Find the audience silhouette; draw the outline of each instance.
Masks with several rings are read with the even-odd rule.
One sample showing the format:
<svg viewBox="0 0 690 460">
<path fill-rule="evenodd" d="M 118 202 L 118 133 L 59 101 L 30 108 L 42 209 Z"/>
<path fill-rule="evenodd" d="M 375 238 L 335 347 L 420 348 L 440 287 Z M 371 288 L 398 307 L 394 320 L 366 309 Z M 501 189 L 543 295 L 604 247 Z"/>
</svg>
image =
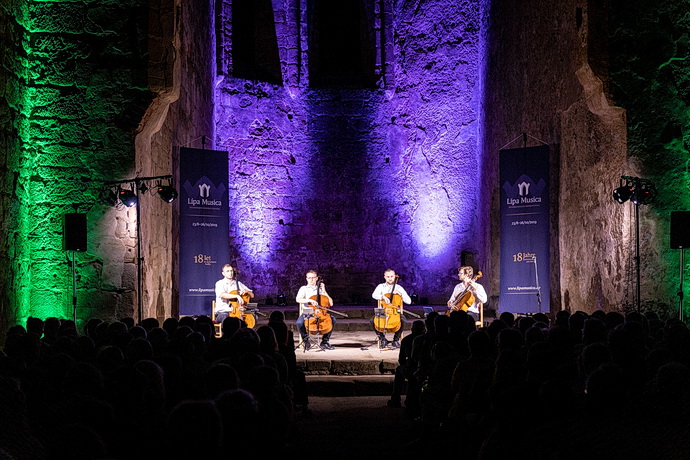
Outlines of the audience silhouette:
<svg viewBox="0 0 690 460">
<path fill-rule="evenodd" d="M 418 436 L 405 447 L 409 456 L 434 455 L 452 450 L 457 457 L 471 459 L 619 459 L 690 458 L 690 445 L 684 436 L 690 426 L 690 330 L 680 319 L 662 319 L 657 313 L 573 312 L 561 311 L 552 320 L 546 315 L 521 316 L 506 312 L 479 329 L 464 311 L 442 316 L 433 312 L 413 323 L 411 332 L 402 341 L 389 407 L 404 407 L 400 414 L 416 427 Z M 267 324 L 251 330 L 240 319 L 229 317 L 222 323 L 222 336 L 216 337 L 209 317 L 157 320 L 149 317 L 138 324 L 128 317 L 114 321 L 88 320 L 81 335 L 71 320 L 28 318 L 25 324 L 8 327 L 0 356 L 0 458 L 179 458 L 256 456 L 294 458 L 295 453 L 286 451 L 299 427 L 299 417 L 311 416 L 305 373 L 297 364 L 292 334 L 281 311 L 272 312 Z"/>
</svg>

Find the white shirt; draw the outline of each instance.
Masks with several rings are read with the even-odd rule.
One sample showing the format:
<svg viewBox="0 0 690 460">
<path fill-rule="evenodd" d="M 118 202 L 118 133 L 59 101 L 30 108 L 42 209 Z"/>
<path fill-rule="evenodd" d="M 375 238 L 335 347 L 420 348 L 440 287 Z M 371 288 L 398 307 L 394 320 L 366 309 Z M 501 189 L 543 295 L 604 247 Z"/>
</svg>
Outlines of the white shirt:
<svg viewBox="0 0 690 460">
<path fill-rule="evenodd" d="M 382 283 L 377 286 L 372 295 L 372 297 L 378 301 L 382 299 L 386 294 L 390 294 L 393 287 L 393 285 L 385 283 Z M 402 299 L 405 304 L 411 304 L 411 299 L 403 287 L 396 283 L 394 293 L 401 295 Z"/>
<path fill-rule="evenodd" d="M 475 282 L 476 289 L 472 292 L 475 298 L 475 302 L 467 310 L 474 313 L 479 313 L 478 306 L 479 303 L 486 303 L 488 299 L 487 295 L 484 288 L 481 284 Z M 452 302 L 457 299 L 458 296 L 463 294 L 466 290 L 466 286 L 464 282 L 461 282 L 456 285 L 450 298 L 448 302 Z"/>
<path fill-rule="evenodd" d="M 222 298 L 221 295 L 225 293 L 229 293 L 234 290 L 238 289 L 237 287 L 239 283 L 239 289 L 238 293 L 244 290 L 249 290 L 242 282 L 238 282 L 235 280 L 229 280 L 224 278 L 216 282 L 215 288 L 216 300 L 216 312 L 226 312 L 231 310 L 230 305 L 230 299 Z"/>
<path fill-rule="evenodd" d="M 304 285 L 300 287 L 296 296 L 296 300 L 313 297 L 317 295 L 317 286 Z M 318 289 L 318 293 L 323 296 L 330 297 L 326 291 L 325 287 L 322 283 L 320 289 Z M 302 311 L 304 306 L 309 306 L 309 303 L 299 303 L 299 314 L 302 315 Z"/>
</svg>

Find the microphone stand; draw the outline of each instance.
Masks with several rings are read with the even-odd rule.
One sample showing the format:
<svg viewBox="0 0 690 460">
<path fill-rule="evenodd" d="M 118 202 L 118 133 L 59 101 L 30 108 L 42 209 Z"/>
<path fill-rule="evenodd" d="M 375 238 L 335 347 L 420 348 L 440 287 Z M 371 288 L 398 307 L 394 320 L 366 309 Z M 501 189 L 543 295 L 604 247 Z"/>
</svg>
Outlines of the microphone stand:
<svg viewBox="0 0 690 460">
<path fill-rule="evenodd" d="M 537 262 L 537 257 L 535 253 L 533 260 L 533 262 L 535 266 L 535 273 L 536 293 L 538 304 L 538 312 L 542 314 L 542 307 L 540 291 L 539 279 L 538 275 Z"/>
</svg>

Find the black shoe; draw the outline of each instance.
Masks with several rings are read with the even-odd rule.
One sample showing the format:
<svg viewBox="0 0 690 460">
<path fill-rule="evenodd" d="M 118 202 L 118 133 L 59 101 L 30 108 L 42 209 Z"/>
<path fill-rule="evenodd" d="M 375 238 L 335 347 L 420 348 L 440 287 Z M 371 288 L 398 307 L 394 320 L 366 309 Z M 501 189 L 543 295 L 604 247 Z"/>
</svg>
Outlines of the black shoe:
<svg viewBox="0 0 690 460">
<path fill-rule="evenodd" d="M 388 341 L 386 339 L 382 339 L 379 344 L 379 348 L 382 349 L 386 348 L 388 345 Z"/>
<path fill-rule="evenodd" d="M 309 340 L 305 340 L 307 341 L 304 341 L 304 346 L 305 350 L 309 350 L 311 348 L 311 344 L 310 344 Z"/>
<path fill-rule="evenodd" d="M 332 346 L 327 342 L 321 342 L 320 346 L 321 346 L 322 349 L 330 350 L 334 350 L 334 347 Z"/>
<path fill-rule="evenodd" d="M 392 347 L 396 348 L 400 348 L 400 342 L 396 340 L 392 342 Z"/>
</svg>

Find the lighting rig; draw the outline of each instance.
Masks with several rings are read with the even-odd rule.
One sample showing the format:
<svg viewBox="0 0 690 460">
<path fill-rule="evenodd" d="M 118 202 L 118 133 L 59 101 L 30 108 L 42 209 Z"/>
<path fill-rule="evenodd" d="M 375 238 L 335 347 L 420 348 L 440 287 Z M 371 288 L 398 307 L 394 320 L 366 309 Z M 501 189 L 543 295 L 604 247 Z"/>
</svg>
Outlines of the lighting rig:
<svg viewBox="0 0 690 460">
<path fill-rule="evenodd" d="M 125 207 L 136 207 L 136 235 L 137 257 L 137 304 L 138 322 L 142 321 L 142 263 L 140 235 L 141 230 L 140 225 L 141 218 L 139 198 L 147 193 L 156 193 L 164 202 L 171 203 L 179 196 L 172 182 L 172 175 L 163 175 L 165 176 L 139 177 L 119 181 L 105 182 L 101 197 L 103 202 L 108 205 L 121 209 Z"/>
<path fill-rule="evenodd" d="M 622 204 L 629 200 L 634 205 L 635 225 L 635 248 L 636 282 L 636 304 L 637 312 L 640 313 L 640 252 L 639 229 L 639 206 L 650 204 L 656 196 L 657 192 L 656 188 L 652 182 L 646 179 L 630 176 L 620 176 L 620 186 L 613 190 L 612 194 L 615 201 Z"/>
</svg>

